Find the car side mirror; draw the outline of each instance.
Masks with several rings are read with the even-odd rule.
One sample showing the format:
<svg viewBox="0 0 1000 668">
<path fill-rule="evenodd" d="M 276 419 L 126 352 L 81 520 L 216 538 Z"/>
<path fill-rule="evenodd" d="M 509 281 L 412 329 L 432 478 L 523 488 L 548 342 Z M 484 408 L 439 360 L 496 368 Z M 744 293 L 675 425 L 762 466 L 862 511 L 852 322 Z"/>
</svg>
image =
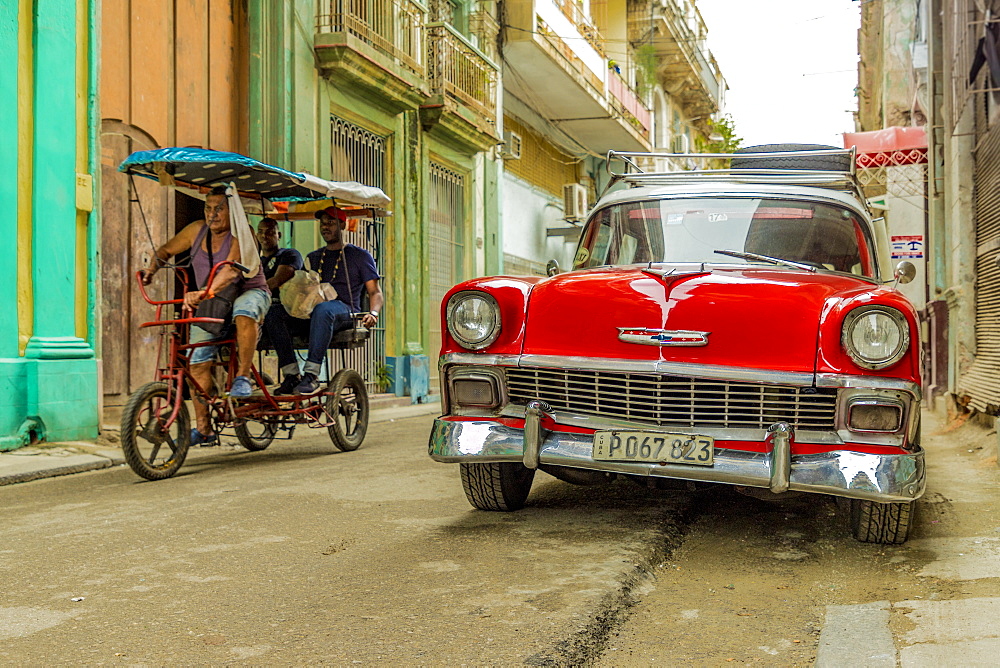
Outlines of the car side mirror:
<svg viewBox="0 0 1000 668">
<path fill-rule="evenodd" d="M 561 270 L 558 261 L 555 259 L 550 259 L 546 265 L 546 275 L 550 277 L 556 275 L 561 272 Z"/>
<path fill-rule="evenodd" d="M 912 281 L 916 274 L 916 269 L 912 262 L 904 260 L 897 264 L 893 274 L 897 284 L 906 284 Z"/>
</svg>

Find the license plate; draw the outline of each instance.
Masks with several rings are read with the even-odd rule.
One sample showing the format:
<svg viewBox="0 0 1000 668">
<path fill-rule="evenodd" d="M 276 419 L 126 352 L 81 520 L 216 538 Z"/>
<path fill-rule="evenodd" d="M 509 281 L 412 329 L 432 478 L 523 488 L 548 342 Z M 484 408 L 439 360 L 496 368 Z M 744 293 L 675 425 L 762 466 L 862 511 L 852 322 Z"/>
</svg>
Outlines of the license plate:
<svg viewBox="0 0 1000 668">
<path fill-rule="evenodd" d="M 593 452 L 593 460 L 614 461 L 669 463 L 706 466 L 712 466 L 714 455 L 714 438 L 698 435 L 655 432 L 631 431 L 616 431 L 598 431 L 594 433 Z"/>
</svg>

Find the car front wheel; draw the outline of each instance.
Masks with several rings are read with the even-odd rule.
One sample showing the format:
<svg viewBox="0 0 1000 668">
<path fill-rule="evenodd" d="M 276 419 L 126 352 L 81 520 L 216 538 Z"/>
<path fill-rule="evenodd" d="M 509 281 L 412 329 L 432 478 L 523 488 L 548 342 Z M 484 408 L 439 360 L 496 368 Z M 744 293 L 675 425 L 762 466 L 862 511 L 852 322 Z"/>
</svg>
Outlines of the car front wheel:
<svg viewBox="0 0 1000 668">
<path fill-rule="evenodd" d="M 903 544 L 907 539 L 914 515 L 913 502 L 878 503 L 866 500 L 850 499 L 850 523 L 852 532 L 855 538 L 862 542 L 885 544 Z"/>
<path fill-rule="evenodd" d="M 522 509 L 531 487 L 535 471 L 518 462 L 496 462 L 481 464 L 460 464 L 461 477 L 465 493 L 471 505 L 479 510 L 500 511 L 507 512 Z"/>
</svg>

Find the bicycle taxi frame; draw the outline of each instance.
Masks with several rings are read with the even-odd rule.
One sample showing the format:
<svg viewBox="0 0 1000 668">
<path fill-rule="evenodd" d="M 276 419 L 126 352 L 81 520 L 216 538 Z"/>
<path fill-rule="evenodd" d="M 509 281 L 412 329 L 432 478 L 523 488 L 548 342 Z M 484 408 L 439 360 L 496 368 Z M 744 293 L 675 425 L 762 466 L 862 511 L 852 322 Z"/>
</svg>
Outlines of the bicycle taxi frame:
<svg viewBox="0 0 1000 668">
<path fill-rule="evenodd" d="M 156 309 L 155 319 L 139 327 L 162 328 L 157 353 L 158 366 L 155 379 L 131 394 L 122 414 L 121 438 L 125 459 L 136 474 L 151 481 L 172 477 L 184 462 L 190 446 L 190 420 L 184 399 L 186 385 L 193 400 L 205 403 L 217 434 L 231 428 L 242 447 L 254 452 L 266 449 L 282 430 L 290 439 L 297 424 L 327 429 L 334 446 L 342 451 L 354 451 L 362 444 L 368 425 L 368 397 L 365 383 L 356 370 L 344 368 L 333 375 L 325 389 L 314 395 L 274 396 L 267 390 L 267 378 L 254 363 L 250 374 L 259 391 L 241 400 L 200 386 L 191 374 L 188 358 L 194 347 L 219 345 L 219 357 L 212 370 L 216 386 L 230 387 L 237 370 L 236 340 L 232 331 L 211 342 L 188 344 L 190 325 L 221 320 L 194 316 L 183 304 L 184 298 L 154 300 L 143 285 L 141 272 L 135 273 L 142 297 Z M 124 174 L 154 179 L 162 184 L 203 200 L 212 186 L 235 184 L 247 212 L 281 219 L 312 218 L 312 212 L 333 204 L 346 208 L 359 208 L 374 217 L 388 215 L 384 207 L 391 201 L 380 189 L 353 182 L 332 182 L 304 173 L 289 172 L 239 154 L 192 148 L 168 148 L 132 153 L 118 168 Z M 332 369 L 332 350 L 344 351 L 363 346 L 370 335 L 357 318 L 353 328 L 335 333 L 328 349 L 326 369 Z M 183 266 L 166 265 L 174 269 L 187 291 L 187 271 Z M 207 285 L 221 267 L 231 264 L 244 271 L 241 265 L 222 260 L 212 268 Z M 266 340 L 258 344 L 258 363 L 264 351 L 272 349 Z M 296 348 L 304 343 L 295 337 Z"/>
</svg>

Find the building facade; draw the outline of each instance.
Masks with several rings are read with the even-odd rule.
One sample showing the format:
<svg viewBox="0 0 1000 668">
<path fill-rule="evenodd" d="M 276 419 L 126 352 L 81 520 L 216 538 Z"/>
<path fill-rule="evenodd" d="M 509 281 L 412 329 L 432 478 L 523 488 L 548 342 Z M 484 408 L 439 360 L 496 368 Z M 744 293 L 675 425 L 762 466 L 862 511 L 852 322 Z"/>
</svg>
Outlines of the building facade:
<svg viewBox="0 0 1000 668">
<path fill-rule="evenodd" d="M 8 247 L 15 250 L 0 270 L 0 378 L 0 450 L 14 449 L 39 440 L 72 440 L 96 437 L 99 423 L 96 299 L 95 281 L 99 225 L 94 184 L 97 169 L 96 114 L 96 0 L 23 0 L 0 3 L 0 152 L 5 178 L 0 179 L 0 200 L 5 212 L 0 227 Z"/>
<path fill-rule="evenodd" d="M 858 150 L 858 175 L 871 205 L 885 219 L 893 246 L 892 257 L 897 261 L 905 259 L 913 263 L 917 271 L 914 281 L 900 286 L 900 290 L 927 317 L 937 306 L 927 306 L 935 297 L 928 294 L 926 273 L 930 232 L 927 211 L 927 123 L 929 115 L 928 76 L 927 8 L 924 0 L 886 0 L 861 6 L 861 24 L 858 35 L 859 65 L 858 107 L 856 125 L 861 134 L 845 133 L 846 147 L 856 145 Z"/>
<path fill-rule="evenodd" d="M 505 273 L 544 273 L 548 259 L 555 259 L 561 268 L 570 268 L 583 218 L 607 185 L 605 158 L 609 150 L 645 152 L 694 152 L 711 135 L 710 122 L 723 106 L 725 81 L 706 44 L 708 30 L 693 0 L 513 0 L 505 5 L 506 22 L 502 32 L 503 55 L 504 163 L 502 209 Z M 666 158 L 653 167 L 668 171 L 692 166 Z"/>
<path fill-rule="evenodd" d="M 997 263 L 1000 246 L 1000 209 L 996 201 L 1000 185 L 1000 72 L 996 67 L 999 1 L 933 0 L 929 3 L 931 88 L 932 105 L 930 125 L 935 128 L 930 142 L 933 170 L 929 183 L 932 259 L 929 288 L 943 303 L 940 320 L 945 322 L 946 384 L 953 408 L 969 410 L 992 416 L 1000 415 L 1000 282 L 1000 268 Z"/>
<path fill-rule="evenodd" d="M 252 156 L 273 164 L 335 180 L 357 180 L 380 187 L 393 199 L 392 214 L 384 219 L 360 221 L 350 240 L 374 252 L 387 301 L 362 374 L 371 378 L 383 363 L 398 377 L 411 359 L 424 359 L 433 382 L 440 339 L 440 300 L 449 287 L 468 277 L 500 271 L 498 119 L 500 115 L 500 71 L 494 55 L 497 35 L 494 2 L 435 0 L 426 6 L 413 0 L 379 0 L 361 4 L 332 0 L 250 0 L 250 112 L 249 151 Z M 294 245 L 305 252 L 322 245 L 315 225 L 307 221 L 292 223 L 290 233 Z"/>
<path fill-rule="evenodd" d="M 195 146 L 244 153 L 270 164 L 335 180 L 355 180 L 384 189 L 394 201 L 388 218 L 355 220 L 347 238 L 375 255 L 387 302 L 371 342 L 345 360 L 367 378 L 371 392 L 385 388 L 411 394 L 401 381 L 410 359 L 431 356 L 431 371 L 439 339 L 438 302 L 450 285 L 474 274 L 500 271 L 497 134 L 499 67 L 476 45 L 496 45 L 496 24 L 484 3 L 433 3 L 428 6 L 407 0 L 386 0 L 360 5 L 332 0 L 204 0 L 158 3 L 105 0 L 102 15 L 102 40 L 101 93 L 104 222 L 101 314 L 105 415 L 111 425 L 129 393 L 153 376 L 156 331 L 138 329 L 148 309 L 137 293 L 133 274 L 144 266 L 151 250 L 200 214 L 200 202 L 142 179 L 131 181 L 116 171 L 117 164 L 132 151 L 170 145 Z M 283 242 L 305 253 L 322 245 L 315 220 L 282 223 Z M 145 65 L 156 60 L 159 76 L 149 77 Z M 165 281 L 154 289 L 165 292 L 174 288 Z"/>
<path fill-rule="evenodd" d="M 688 151 L 708 134 L 708 120 L 720 109 L 725 83 L 704 43 L 707 30 L 691 0 L 511 0 L 501 9 L 495 0 L 376 0 L 361 4 L 332 0 L 196 0 L 182 2 L 19 0 L 0 7 L 2 116 L 17 121 L 0 124 L 0 151 L 13 175 L 0 184 L 0 198 L 14 214 L 0 224 L 19 251 L 17 262 L 4 263 L 0 301 L 13 316 L 0 320 L 0 450 L 36 441 L 94 438 L 103 422 L 113 426 L 130 393 L 152 378 L 156 365 L 156 332 L 138 327 L 149 316 L 134 279 L 154 249 L 201 214 L 201 202 L 147 180 L 130 180 L 116 168 L 133 151 L 169 146 L 193 146 L 244 153 L 265 162 L 335 180 L 356 180 L 381 187 L 393 200 L 391 215 L 357 220 L 347 237 L 376 255 L 387 303 L 369 350 L 351 362 L 369 379 L 369 387 L 416 395 L 400 381 L 421 364 L 429 373 L 432 393 L 441 332 L 440 301 L 452 284 L 480 274 L 543 273 L 550 257 L 569 267 L 580 222 L 606 184 L 603 159 L 608 149 Z M 314 220 L 283 223 L 283 240 L 304 252 L 322 245 Z M 152 285 L 153 296 L 165 296 L 176 288 L 165 279 Z"/>
<path fill-rule="evenodd" d="M 862 62 L 859 72 L 859 130 L 869 130 L 898 126 L 922 127 L 926 134 L 926 166 L 922 192 L 904 208 L 924 215 L 925 280 L 917 286 L 923 290 L 924 351 L 926 394 L 930 402 L 943 397 L 952 413 L 970 412 L 988 416 L 1000 416 L 1000 265 L 1000 209 L 995 204 L 1000 185 L 1000 69 L 996 67 L 1000 4 L 995 0 L 888 0 L 862 6 L 863 25 L 858 39 Z M 915 176 L 895 182 L 912 185 Z"/>
</svg>

